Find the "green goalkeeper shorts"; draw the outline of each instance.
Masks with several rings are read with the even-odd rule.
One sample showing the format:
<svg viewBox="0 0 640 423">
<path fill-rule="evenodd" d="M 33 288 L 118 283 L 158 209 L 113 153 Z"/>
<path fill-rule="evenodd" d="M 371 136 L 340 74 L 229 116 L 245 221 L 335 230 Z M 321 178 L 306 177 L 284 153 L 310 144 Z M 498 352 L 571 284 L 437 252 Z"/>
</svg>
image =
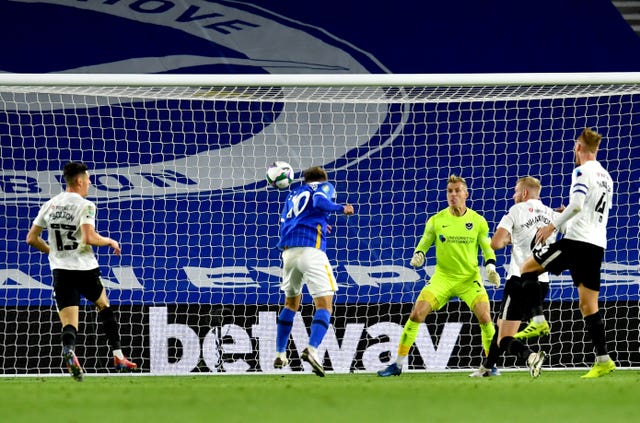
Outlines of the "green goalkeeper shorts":
<svg viewBox="0 0 640 423">
<path fill-rule="evenodd" d="M 430 279 L 429 283 L 422 289 L 418 297 L 418 300 L 429 302 L 433 310 L 437 310 L 441 308 L 453 297 L 457 297 L 464 301 L 472 311 L 476 304 L 482 302 L 489 302 L 488 296 L 479 272 L 471 278 L 465 279 L 449 278 L 440 274 L 436 271 Z"/>
</svg>

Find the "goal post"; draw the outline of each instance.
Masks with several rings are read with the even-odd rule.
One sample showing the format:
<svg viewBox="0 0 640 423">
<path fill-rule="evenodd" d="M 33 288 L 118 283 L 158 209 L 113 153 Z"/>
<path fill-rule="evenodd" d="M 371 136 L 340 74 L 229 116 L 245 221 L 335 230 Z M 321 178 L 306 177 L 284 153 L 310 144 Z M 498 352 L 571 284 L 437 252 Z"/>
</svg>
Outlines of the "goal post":
<svg viewBox="0 0 640 423">
<path fill-rule="evenodd" d="M 0 204 L 4 218 L 0 223 L 0 338 L 0 375 L 42 375 L 63 373 L 58 323 L 47 258 L 23 242 L 41 204 L 62 190 L 61 167 L 70 160 L 88 163 L 94 184 L 88 198 L 97 204 L 97 231 L 121 242 L 123 256 L 111 256 L 106 248 L 95 248 L 108 294 L 117 314 L 125 352 L 150 374 L 274 372 L 275 320 L 283 300 L 277 244 L 279 211 L 286 192 L 267 187 L 264 174 L 271 161 L 285 160 L 295 168 L 298 185 L 302 170 L 315 164 L 325 167 L 336 186 L 338 202 L 355 204 L 355 216 L 332 216 L 327 252 L 339 284 L 332 325 L 319 351 L 329 372 L 375 372 L 395 356 L 401 330 L 416 297 L 436 265 L 433 248 L 427 253 L 426 267 L 414 270 L 408 263 L 429 216 L 446 207 L 446 179 L 452 172 L 465 178 L 470 190 L 469 206 L 487 218 L 491 234 L 512 203 L 513 186 L 518 177 L 530 175 L 542 180 L 541 200 L 554 208 L 566 203 L 573 165 L 572 143 L 583 127 L 592 127 L 605 136 L 598 157 L 617 183 L 602 274 L 601 300 L 611 354 L 622 369 L 640 366 L 639 258 L 640 148 L 640 73 L 385 75 L 194 75 L 0 74 Z M 471 312 L 456 299 L 426 319 L 410 355 L 408 370 L 459 370 L 477 367 L 483 358 L 479 329 Z M 561 369 L 590 366 L 595 356 L 578 311 L 577 296 L 568 273 L 553 278 L 545 307 L 553 331 L 550 336 L 533 342 L 549 353 L 548 367 Z M 83 302 L 77 352 L 88 373 L 109 373 L 109 351 L 93 310 Z M 295 319 L 289 350 L 291 364 L 284 372 L 310 371 L 299 357 L 307 342 L 312 303 L 305 289 L 301 314 Z M 498 265 L 504 279 L 509 249 L 498 252 Z M 503 291 L 487 287 L 494 313 Z M 516 368 L 509 358 L 499 365 Z"/>
</svg>

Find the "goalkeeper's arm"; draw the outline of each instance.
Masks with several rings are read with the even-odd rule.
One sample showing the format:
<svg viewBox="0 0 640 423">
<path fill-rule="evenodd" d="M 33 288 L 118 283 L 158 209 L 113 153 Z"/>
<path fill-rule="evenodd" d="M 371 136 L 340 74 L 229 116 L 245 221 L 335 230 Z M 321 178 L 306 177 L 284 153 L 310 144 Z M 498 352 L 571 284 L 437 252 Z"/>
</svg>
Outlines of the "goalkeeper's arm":
<svg viewBox="0 0 640 423">
<path fill-rule="evenodd" d="M 413 256 L 410 262 L 410 265 L 417 268 L 422 266 L 424 264 L 425 260 L 425 254 L 421 251 L 415 251 Z"/>
<path fill-rule="evenodd" d="M 414 252 L 414 254 L 409 264 L 414 267 L 420 267 L 424 265 L 425 259 L 425 253 L 430 247 L 433 243 L 435 239 L 435 234 L 433 220 L 431 217 L 427 222 L 423 235 L 419 243 Z"/>
<path fill-rule="evenodd" d="M 496 260 L 496 255 L 488 236 L 488 226 L 485 221 L 481 231 L 479 232 L 478 243 L 482 251 L 485 262 L 485 268 L 487 275 L 488 282 L 496 288 L 500 286 L 500 276 L 497 271 L 495 266 Z"/>
<path fill-rule="evenodd" d="M 500 277 L 496 269 L 495 260 L 490 259 L 485 261 L 485 268 L 487 275 L 487 279 L 489 283 L 497 288 L 499 287 L 501 282 Z"/>
</svg>

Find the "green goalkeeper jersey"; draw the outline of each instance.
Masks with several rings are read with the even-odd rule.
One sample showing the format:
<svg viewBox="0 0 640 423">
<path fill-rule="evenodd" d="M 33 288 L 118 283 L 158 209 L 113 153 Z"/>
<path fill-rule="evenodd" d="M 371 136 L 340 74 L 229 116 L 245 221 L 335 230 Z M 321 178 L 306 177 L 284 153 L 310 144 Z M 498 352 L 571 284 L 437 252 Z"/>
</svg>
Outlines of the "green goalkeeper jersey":
<svg viewBox="0 0 640 423">
<path fill-rule="evenodd" d="M 423 235 L 415 251 L 425 253 L 435 241 L 436 251 L 436 273 L 440 273 L 449 278 L 467 279 L 473 277 L 479 273 L 478 262 L 478 246 L 482 251 L 485 262 L 490 259 L 495 260 L 496 256 L 490 245 L 488 222 L 481 215 L 467 207 L 465 214 L 461 216 L 454 216 L 447 207 L 428 219 Z"/>
</svg>

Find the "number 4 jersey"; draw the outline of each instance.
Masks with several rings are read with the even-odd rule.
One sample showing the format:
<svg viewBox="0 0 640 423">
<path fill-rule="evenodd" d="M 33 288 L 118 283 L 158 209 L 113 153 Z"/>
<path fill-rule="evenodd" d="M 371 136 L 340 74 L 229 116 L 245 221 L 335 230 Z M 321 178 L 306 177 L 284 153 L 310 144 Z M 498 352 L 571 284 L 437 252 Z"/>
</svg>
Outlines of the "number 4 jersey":
<svg viewBox="0 0 640 423">
<path fill-rule="evenodd" d="M 606 226 L 610 210 L 612 206 L 613 182 L 609 174 L 598 161 L 592 160 L 576 168 L 573 173 L 570 196 L 570 205 L 576 204 L 580 207 L 580 211 L 567 221 L 565 234 L 565 238 L 585 242 L 606 248 L 607 239 L 606 234 Z M 554 219 L 555 223 L 562 219 Z"/>
<path fill-rule="evenodd" d="M 90 270 L 98 268 L 98 263 L 90 245 L 86 245 L 82 241 L 81 225 L 88 224 L 95 226 L 95 220 L 96 208 L 95 204 L 76 193 L 64 192 L 54 197 L 43 205 L 34 221 L 35 225 L 46 228 L 48 235 L 48 242 L 50 247 L 49 260 L 51 269 L 84 270 Z"/>
</svg>

